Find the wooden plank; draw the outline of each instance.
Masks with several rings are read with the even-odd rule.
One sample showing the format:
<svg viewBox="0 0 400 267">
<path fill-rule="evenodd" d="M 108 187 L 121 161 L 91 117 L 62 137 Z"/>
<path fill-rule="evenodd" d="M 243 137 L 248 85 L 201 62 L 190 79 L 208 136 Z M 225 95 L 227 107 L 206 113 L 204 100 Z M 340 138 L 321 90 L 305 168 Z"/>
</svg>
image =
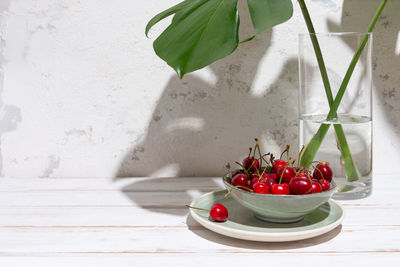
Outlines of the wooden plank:
<svg viewBox="0 0 400 267">
<path fill-rule="evenodd" d="M 96 259 L 87 263 L 99 266 L 107 261 L 97 261 L 97 257 L 106 257 L 110 264 L 125 264 L 125 257 L 141 258 L 135 264 L 160 265 L 164 266 L 186 264 L 179 259 L 188 259 L 197 266 L 218 262 L 225 264 L 228 255 L 230 266 L 234 257 L 243 262 L 247 259 L 262 263 L 265 258 L 261 255 L 268 255 L 268 262 L 282 262 L 282 258 L 296 264 L 301 257 L 325 260 L 329 257 L 329 264 L 343 264 L 353 260 L 369 258 L 364 267 L 373 262 L 383 264 L 378 260 L 382 255 L 389 265 L 400 258 L 400 224 L 399 201 L 396 190 L 400 183 L 394 176 L 385 176 L 376 181 L 374 196 L 367 199 L 343 202 L 347 213 L 342 231 L 337 230 L 320 237 L 303 241 L 273 244 L 242 241 L 222 236 L 205 229 L 187 215 L 187 209 L 182 206 L 205 192 L 213 190 L 220 186 L 220 179 L 204 178 L 134 178 L 115 181 L 104 179 L 0 179 L 0 257 L 0 266 L 22 266 L 21 256 L 42 267 L 51 262 L 51 266 L 57 266 L 60 261 L 72 264 L 82 258 L 87 259 L 96 254 Z M 70 262 L 62 260 L 73 256 Z"/>
<path fill-rule="evenodd" d="M 221 178 L 199 177 L 165 178 L 155 178 L 147 177 L 145 178 L 121 178 L 117 179 L 89 178 L 45 178 L 23 179 L 4 178 L 0 179 L 0 192 L 19 192 L 42 191 L 115 191 L 138 192 L 148 191 L 169 192 L 176 192 L 194 189 L 201 191 L 211 191 L 219 188 L 223 188 Z"/>
<path fill-rule="evenodd" d="M 383 252 L 371 254 L 367 253 L 353 253 L 349 254 L 345 253 L 329 254 L 331 253 L 311 254 L 290 253 L 268 254 L 268 259 L 263 255 L 256 255 L 252 253 L 243 253 L 231 254 L 219 253 L 173 254 L 161 254 L 119 255 L 86 255 L 88 254 L 69 256 L 34 257 L 28 256 L 20 257 L 6 257 L 0 258 L 0 266 L 15 267 L 27 266 L 32 267 L 65 267 L 78 266 L 93 267 L 116 266 L 121 267 L 144 266 L 188 266 L 193 267 L 216 266 L 242 267 L 246 262 L 256 266 L 266 266 L 266 260 L 269 266 L 275 265 L 280 266 L 314 266 L 309 262 L 321 263 L 322 266 L 348 266 L 351 262 L 351 266 L 369 267 L 370 266 L 398 266 L 399 261 L 399 257 L 398 253 Z"/>
<path fill-rule="evenodd" d="M 59 206 L 144 206 L 152 205 L 159 206 L 165 205 L 170 207 L 185 204 L 202 193 L 222 188 L 221 178 L 129 178 L 119 180 L 115 182 L 105 179 L 0 179 L 0 206 L 39 206 L 48 207 L 52 205 Z M 352 201 L 343 201 L 343 205 L 355 205 L 378 206 L 387 205 L 400 206 L 400 198 L 398 198 L 396 188 L 400 187 L 400 179 L 396 179 L 395 176 L 384 176 L 376 178 L 373 195 L 369 198 Z"/>
<path fill-rule="evenodd" d="M 87 229 L 75 228 L 54 228 L 50 229 L 24 228 L 0 229 L 0 256 L 33 255 L 37 254 L 42 256 L 78 254 L 158 254 L 162 253 L 169 254 L 179 253 L 186 254 L 209 253 L 217 253 L 234 254 L 238 253 L 267 254 L 297 253 L 310 254 L 367 253 L 381 253 L 388 252 L 400 254 L 400 227 L 358 227 L 358 229 L 348 229 L 345 225 L 342 230 L 338 228 L 322 236 L 306 240 L 284 243 L 271 243 L 253 242 L 234 239 L 216 234 L 202 228 L 197 228 L 188 230 L 183 228 L 178 229 L 174 228 L 151 229 L 143 228 L 112 229 L 108 228 L 91 228 Z"/>
<path fill-rule="evenodd" d="M 46 208 L 36 207 L 32 208 L 22 207 L 13 208 L 0 208 L 0 227 L 5 226 L 86 226 L 144 226 L 148 225 L 159 226 L 185 226 L 187 222 L 187 216 L 188 212 L 186 208 L 173 208 L 169 209 L 165 208 L 114 207 L 52 207 Z M 345 207 L 346 213 L 344 221 L 345 225 L 400 225 L 400 213 L 398 207 L 362 207 L 352 206 L 350 207 Z M 191 220 L 188 224 L 192 225 Z"/>
<path fill-rule="evenodd" d="M 183 192 L 158 192 L 154 191 L 146 192 L 131 192 L 109 191 L 45 191 L 23 192 L 1 192 L 0 197 L 0 207 L 92 207 L 164 207 L 168 208 L 177 207 L 182 207 L 186 204 L 188 204 L 194 199 L 205 193 L 194 189 Z M 373 197 L 355 201 L 342 201 L 343 206 L 361 206 L 380 207 L 387 206 L 400 207 L 400 199 L 397 191 L 389 191 L 385 194 L 377 194 Z"/>
<path fill-rule="evenodd" d="M 107 179 L 101 178 L 31 178 L 27 179 L 15 178 L 0 178 L 0 192 L 9 191 L 7 192 L 24 191 L 112 191 L 119 191 L 123 190 L 128 192 L 153 191 L 165 191 L 169 192 L 184 191 L 192 189 L 196 189 L 202 191 L 212 189 L 223 188 L 221 178 L 203 177 L 159 178 L 149 177 L 143 178 L 111 178 Z M 382 192 L 393 191 L 393 189 L 400 185 L 399 175 L 378 175 L 374 177 L 373 187 L 375 192 L 381 191 Z"/>
</svg>

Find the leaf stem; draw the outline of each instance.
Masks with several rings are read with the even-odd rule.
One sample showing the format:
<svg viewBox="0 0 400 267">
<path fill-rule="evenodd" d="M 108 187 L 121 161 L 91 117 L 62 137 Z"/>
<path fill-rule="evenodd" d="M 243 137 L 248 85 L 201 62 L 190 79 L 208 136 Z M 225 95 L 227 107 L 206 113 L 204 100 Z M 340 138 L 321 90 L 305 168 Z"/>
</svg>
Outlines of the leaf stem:
<svg viewBox="0 0 400 267">
<path fill-rule="evenodd" d="M 368 27 L 367 32 L 364 36 L 362 41 L 352 60 L 346 73 L 342 83 L 336 96 L 331 106 L 330 111 L 328 114 L 327 119 L 329 121 L 335 118 L 336 113 L 339 105 L 343 97 L 352 74 L 361 55 L 369 39 L 371 33 L 387 2 L 387 0 L 384 0 L 380 5 L 377 10 L 373 18 Z"/>
<path fill-rule="evenodd" d="M 332 106 L 333 100 L 333 96 L 326 68 L 320 46 L 318 40 L 311 18 L 304 0 L 299 0 L 299 4 L 301 8 L 310 36 L 311 41 L 314 49 L 325 90 L 329 105 Z M 359 173 L 352 157 L 342 126 L 339 124 L 335 124 L 334 127 L 336 136 L 341 136 L 337 140 L 342 156 L 346 177 L 350 180 L 359 180 Z M 323 124 L 301 153 L 300 165 L 307 167 L 312 163 L 319 148 L 329 129 L 330 125 L 326 123 L 323 127 Z M 338 114 L 334 113 L 336 119 Z"/>
<path fill-rule="evenodd" d="M 381 3 L 373 18 L 361 43 L 351 62 L 337 95 L 333 101 L 332 96 L 332 92 L 330 86 L 328 77 L 322 55 L 312 22 L 304 0 L 298 0 L 302 10 L 304 18 L 306 22 L 314 48 L 318 62 L 326 93 L 330 107 L 330 111 L 327 117 L 327 122 L 337 118 L 336 112 L 344 94 L 352 74 L 359 59 L 368 41 L 370 35 L 387 1 L 385 0 Z M 354 181 L 359 179 L 360 175 L 354 162 L 342 127 L 340 124 L 334 124 L 337 139 L 342 156 L 345 171 L 348 181 Z M 321 144 L 329 129 L 330 124 L 322 124 L 316 133 L 304 149 L 301 155 L 301 165 L 305 166 L 309 166 L 313 160 Z"/>
</svg>

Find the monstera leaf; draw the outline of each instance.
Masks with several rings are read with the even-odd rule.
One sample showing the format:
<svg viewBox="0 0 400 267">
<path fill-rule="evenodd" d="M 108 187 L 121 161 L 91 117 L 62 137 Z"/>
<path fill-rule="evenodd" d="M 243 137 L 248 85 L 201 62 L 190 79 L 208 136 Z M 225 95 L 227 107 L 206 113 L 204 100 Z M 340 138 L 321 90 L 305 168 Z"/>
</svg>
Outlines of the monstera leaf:
<svg viewBox="0 0 400 267">
<path fill-rule="evenodd" d="M 237 6 L 239 0 L 186 0 L 160 13 L 150 20 L 146 27 L 146 36 L 152 27 L 161 20 L 171 15 L 174 15 L 171 23 L 161 34 L 155 41 L 153 45 L 156 54 L 175 70 L 181 79 L 185 74 L 202 68 L 214 62 L 231 54 L 237 47 L 239 43 L 239 27 L 240 21 Z M 274 26 L 286 21 L 292 16 L 293 10 L 291 0 L 247 0 L 248 5 L 255 31 L 254 35 L 246 40 L 250 40 L 256 35 Z"/>
</svg>

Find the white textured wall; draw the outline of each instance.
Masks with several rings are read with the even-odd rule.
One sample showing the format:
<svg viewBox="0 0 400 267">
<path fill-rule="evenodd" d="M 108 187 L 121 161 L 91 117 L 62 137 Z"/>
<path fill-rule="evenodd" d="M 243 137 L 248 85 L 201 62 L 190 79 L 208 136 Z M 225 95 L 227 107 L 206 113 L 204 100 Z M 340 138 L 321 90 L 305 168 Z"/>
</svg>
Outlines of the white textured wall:
<svg viewBox="0 0 400 267">
<path fill-rule="evenodd" d="M 15 177 L 87 177 L 157 175 L 217 175 L 223 173 L 227 164 L 243 156 L 254 137 L 261 137 L 265 148 L 277 152 L 288 142 L 297 148 L 297 96 L 298 82 L 297 59 L 297 33 L 306 31 L 298 6 L 295 2 L 295 14 L 291 21 L 240 46 L 234 54 L 204 70 L 188 75 L 181 82 L 166 64 L 156 57 L 152 49 L 152 42 L 161 31 L 164 23 L 157 26 L 150 33 L 151 39 L 144 38 L 144 25 L 153 15 L 179 1 L 175 0 L 0 0 L 1 41 L 0 112 L 0 176 Z M 374 138 L 375 172 L 400 172 L 390 166 L 397 166 L 400 156 L 400 16 L 400 1 L 391 1 L 376 27 L 374 55 Z M 379 1 L 307 0 L 318 31 L 364 31 Z M 244 29 L 241 33 L 243 38 L 250 34 L 249 19 L 243 16 Z"/>
</svg>

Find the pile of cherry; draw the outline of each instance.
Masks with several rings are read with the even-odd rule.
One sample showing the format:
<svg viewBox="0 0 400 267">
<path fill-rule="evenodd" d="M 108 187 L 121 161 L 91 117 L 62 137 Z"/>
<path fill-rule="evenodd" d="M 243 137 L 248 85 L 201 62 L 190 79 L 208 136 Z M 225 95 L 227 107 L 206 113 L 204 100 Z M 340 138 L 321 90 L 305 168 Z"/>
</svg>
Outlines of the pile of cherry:
<svg viewBox="0 0 400 267">
<path fill-rule="evenodd" d="M 298 195 L 317 193 L 330 189 L 330 182 L 332 179 L 332 171 L 327 162 L 313 162 L 317 164 L 312 166 L 313 171 L 301 166 L 294 166 L 296 160 L 292 160 L 289 156 L 289 145 L 281 155 L 281 159 L 275 159 L 273 155 L 269 153 L 263 155 L 260 150 L 257 138 L 256 144 L 251 157 L 252 148 L 250 148 L 249 156 L 245 158 L 241 164 L 237 162 L 242 168 L 232 172 L 231 184 L 235 187 L 239 189 L 260 194 L 268 194 L 287 195 L 291 194 Z M 288 160 L 283 160 L 282 157 L 286 152 Z M 255 156 L 257 149 L 259 153 L 259 158 Z M 269 159 L 264 158 L 269 155 Z M 265 166 L 261 165 L 265 162 Z"/>
<path fill-rule="evenodd" d="M 296 160 L 292 160 L 289 156 L 289 145 L 282 153 L 280 159 L 275 159 L 271 153 L 262 155 L 257 138 L 254 150 L 251 148 L 248 156 L 243 160 L 242 164 L 236 163 L 242 167 L 232 172 L 231 184 L 236 188 L 247 191 L 262 194 L 291 195 L 289 194 L 299 195 L 317 193 L 330 189 L 330 182 L 332 179 L 332 171 L 327 162 L 313 162 L 318 164 L 312 167 L 313 172 L 302 166 L 295 166 Z M 220 203 L 216 203 L 209 209 L 187 206 L 189 208 L 208 211 L 211 219 L 216 222 L 223 222 L 227 220 L 228 216 L 228 211 L 226 207 Z M 286 152 L 287 160 L 283 160 L 282 157 Z M 255 157 L 256 151 L 258 151 L 259 158 Z M 231 190 L 225 195 L 228 196 Z M 269 155 L 269 159 L 265 158 Z"/>
</svg>

